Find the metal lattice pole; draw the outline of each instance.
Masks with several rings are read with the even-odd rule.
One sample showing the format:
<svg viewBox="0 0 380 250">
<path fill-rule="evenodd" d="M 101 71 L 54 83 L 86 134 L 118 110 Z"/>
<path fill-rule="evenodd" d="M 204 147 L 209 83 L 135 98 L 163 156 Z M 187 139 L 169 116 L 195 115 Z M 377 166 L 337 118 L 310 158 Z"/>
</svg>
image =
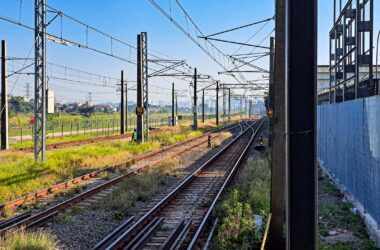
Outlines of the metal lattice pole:
<svg viewBox="0 0 380 250">
<path fill-rule="evenodd" d="M 34 109 L 35 116 L 34 119 L 34 155 L 36 161 L 44 161 L 46 158 L 46 88 L 46 40 L 46 0 L 35 0 L 35 86 Z"/>
<path fill-rule="evenodd" d="M 203 89 L 202 92 L 202 123 L 205 123 L 205 89 Z"/>
<path fill-rule="evenodd" d="M 216 85 L 216 126 L 219 126 L 219 83 L 217 80 Z"/>
<path fill-rule="evenodd" d="M 171 110 L 172 108 L 171 121 L 171 125 L 174 126 L 176 125 L 175 110 L 175 85 L 176 84 L 172 83 L 172 105 Z"/>
<path fill-rule="evenodd" d="M 142 59 L 142 50 L 141 35 L 138 35 L 137 38 L 137 87 L 136 108 L 136 138 L 139 143 L 145 142 L 144 141 L 144 132 L 143 134 L 144 126 L 144 100 L 143 96 L 144 90 L 143 85 L 144 81 L 143 79 L 142 64 L 143 66 Z"/>
<path fill-rule="evenodd" d="M 8 88 L 7 77 L 7 66 L 6 59 L 7 55 L 6 46 L 6 41 L 2 39 L 1 44 L 1 97 L 1 103 L 0 107 L 1 121 L 1 150 L 5 150 L 9 149 L 9 145 L 8 116 L 8 93 L 7 86 Z"/>
<path fill-rule="evenodd" d="M 197 69 L 196 67 L 194 70 L 194 77 L 193 88 L 194 92 L 193 101 L 193 130 L 197 130 L 198 128 L 198 123 L 197 102 Z"/>
<path fill-rule="evenodd" d="M 148 59 L 147 38 L 147 33 L 143 31 L 140 35 L 141 43 L 141 66 L 142 72 L 143 94 L 144 116 L 144 124 L 145 140 L 148 140 L 149 136 L 149 101 L 148 74 Z"/>
<path fill-rule="evenodd" d="M 124 135 L 126 131 L 125 128 L 125 113 L 126 115 L 125 108 L 125 90 L 124 75 L 124 71 L 121 71 L 121 84 L 120 99 L 121 97 L 120 104 L 120 134 L 123 135 Z"/>
<path fill-rule="evenodd" d="M 231 119 L 231 88 L 228 88 L 228 120 L 230 123 Z"/>
</svg>

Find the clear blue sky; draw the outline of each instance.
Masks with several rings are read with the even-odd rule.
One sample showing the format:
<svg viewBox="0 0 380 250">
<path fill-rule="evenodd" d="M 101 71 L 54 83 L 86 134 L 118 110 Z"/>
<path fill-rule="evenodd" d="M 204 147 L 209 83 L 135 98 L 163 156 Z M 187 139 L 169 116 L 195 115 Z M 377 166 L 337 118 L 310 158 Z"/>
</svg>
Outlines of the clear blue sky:
<svg viewBox="0 0 380 250">
<path fill-rule="evenodd" d="M 148 32 L 149 40 L 149 48 L 154 51 L 158 51 L 173 58 L 186 59 L 189 64 L 197 67 L 203 72 L 218 77 L 217 72 L 221 70 L 197 47 L 145 0 L 114 0 L 110 1 L 98 0 L 48 0 L 48 4 L 68 14 L 124 40 L 136 44 L 136 34 L 142 31 Z M 183 5 L 206 34 L 273 16 L 274 12 L 274 1 L 242 0 L 181 0 Z M 48 50 L 48 60 L 92 72 L 117 77 L 121 69 L 127 70 L 128 79 L 135 80 L 135 67 L 86 50 L 62 46 L 49 43 Z M 113 90 L 101 88 L 88 89 L 90 87 L 72 85 L 62 82 L 54 82 L 53 87 L 59 100 L 66 101 L 82 100 L 86 99 L 88 91 L 93 91 L 93 97 L 95 101 L 116 101 L 116 95 Z M 33 46 L 33 33 L 0 21 L 0 39 L 6 39 L 8 43 L 10 56 L 26 57 Z M 319 0 L 319 48 L 318 52 L 319 63 L 324 64 L 328 62 L 328 31 L 331 27 L 332 6 L 333 0 Z M 22 0 L 21 13 L 20 9 L 20 0 L 2 0 L 0 14 L 33 25 L 33 0 Z M 154 79 L 152 83 L 154 92 L 152 96 L 152 100 L 167 102 L 169 92 L 167 88 L 173 79 Z M 176 7 L 175 0 L 155 0 L 174 16 L 185 28 L 190 25 Z M 68 23 L 64 23 L 63 28 L 64 36 L 84 41 L 84 30 L 74 27 Z M 25 82 L 30 82 L 32 87 L 33 80 L 31 77 L 20 77 L 15 86 L 16 77 L 10 81 L 14 94 L 25 94 Z M 249 28 L 223 37 L 245 42 L 258 28 Z M 252 42 L 257 43 L 274 27 L 272 21 Z M 92 36 L 91 41 L 96 46 L 108 49 L 108 42 Z M 135 51 L 118 51 L 124 56 L 135 58 Z M 60 28 L 59 19 L 48 29 L 59 32 Z M 188 90 L 187 82 L 178 82 L 178 89 Z M 236 46 L 224 47 L 225 53 L 230 53 L 236 50 Z M 376 30 L 378 30 L 380 16 L 376 16 Z M 375 12 L 380 13 L 379 5 L 375 5 Z M 261 61 L 261 66 L 265 67 L 267 62 Z M 134 94 L 131 94 L 130 100 L 134 100 Z M 160 91 L 156 86 L 160 86 L 164 88 Z"/>
</svg>

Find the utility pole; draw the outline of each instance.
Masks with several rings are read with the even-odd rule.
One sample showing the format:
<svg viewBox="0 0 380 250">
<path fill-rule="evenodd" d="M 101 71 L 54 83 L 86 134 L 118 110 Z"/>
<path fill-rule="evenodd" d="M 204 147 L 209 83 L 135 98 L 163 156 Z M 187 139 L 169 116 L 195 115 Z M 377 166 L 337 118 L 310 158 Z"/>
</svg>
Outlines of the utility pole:
<svg viewBox="0 0 380 250">
<path fill-rule="evenodd" d="M 193 130 L 197 130 L 198 126 L 197 121 L 197 68 L 195 68 L 194 71 L 194 79 L 193 84 L 194 94 L 194 98 L 193 103 L 194 101 L 193 114 Z"/>
<path fill-rule="evenodd" d="M 46 160 L 46 107 L 47 109 L 46 100 L 46 93 L 47 89 L 46 78 L 46 0 L 35 0 L 35 72 L 35 85 L 34 108 L 35 117 L 34 118 L 34 156 L 36 161 L 42 162 Z"/>
<path fill-rule="evenodd" d="M 144 95 L 143 80 L 144 82 L 143 72 L 142 65 L 143 67 L 142 58 L 142 49 L 141 36 L 140 33 L 137 37 L 137 85 L 136 114 L 137 118 L 136 119 L 137 125 L 136 123 L 137 142 L 142 143 L 144 142 L 144 109 L 144 100 L 143 93 Z"/>
<path fill-rule="evenodd" d="M 216 126 L 219 126 L 219 81 L 216 81 Z"/>
<path fill-rule="evenodd" d="M 26 97 L 28 101 L 30 98 L 30 84 L 31 83 L 27 82 L 25 88 L 26 86 Z"/>
<path fill-rule="evenodd" d="M 90 106 L 92 102 L 92 94 L 91 90 L 88 94 L 88 105 Z"/>
<path fill-rule="evenodd" d="M 248 115 L 248 119 L 251 119 L 252 115 L 252 100 L 249 100 Z"/>
<path fill-rule="evenodd" d="M 273 124 L 273 109 L 274 89 L 274 42 L 274 37 L 270 37 L 270 52 L 269 59 L 270 57 L 269 68 L 269 115 L 269 124 L 270 130 L 268 143 L 271 148 L 272 144 L 272 140 Z"/>
<path fill-rule="evenodd" d="M 228 120 L 230 123 L 231 119 L 231 88 L 229 88 L 228 91 Z"/>
<path fill-rule="evenodd" d="M 203 89 L 202 92 L 202 123 L 205 123 L 205 89 Z"/>
<path fill-rule="evenodd" d="M 127 133 L 128 129 L 128 84 L 126 80 L 124 82 L 124 89 L 125 95 L 124 93 L 125 99 L 125 129 Z"/>
<path fill-rule="evenodd" d="M 248 101 L 246 96 L 244 96 L 244 113 L 246 117 L 248 114 L 248 110 L 249 112 L 248 107 Z"/>
<path fill-rule="evenodd" d="M 241 95 L 240 100 L 240 107 L 239 105 L 240 118 L 242 118 L 243 110 L 243 98 Z"/>
<path fill-rule="evenodd" d="M 223 97 L 222 95 L 223 109 L 223 122 L 225 122 L 226 112 L 226 95 L 225 90 L 226 90 L 224 86 L 222 88 Z"/>
<path fill-rule="evenodd" d="M 145 140 L 149 139 L 149 95 L 148 80 L 148 50 L 147 33 L 145 32 L 141 32 L 140 37 L 141 42 L 140 40 L 141 46 L 140 44 L 141 60 L 141 76 L 143 86 L 142 87 L 143 93 L 144 119 L 143 126 L 144 124 Z"/>
<path fill-rule="evenodd" d="M 125 127 L 125 92 L 124 75 L 124 71 L 121 71 L 121 89 L 120 94 L 121 98 L 120 103 L 120 134 L 123 135 L 124 135 L 126 130 Z"/>
<path fill-rule="evenodd" d="M 176 125 L 175 114 L 175 86 L 173 81 L 172 86 L 172 110 L 171 121 L 171 125 L 174 126 Z"/>
<path fill-rule="evenodd" d="M 1 118 L 1 150 L 8 150 L 9 148 L 8 124 L 8 106 L 7 75 L 7 70 L 6 59 L 7 61 L 6 41 L 2 39 L 1 44 L 1 104 L 0 108 Z"/>
<path fill-rule="evenodd" d="M 272 216 L 269 234 L 269 250 L 285 249 L 284 226 L 285 224 L 285 180 L 286 158 L 285 123 L 286 116 L 285 115 L 285 57 L 285 0 L 276 0 L 275 40 L 274 67 L 274 80 L 273 84 L 274 88 L 273 105 L 272 132 L 271 173 L 271 212 Z"/>
<path fill-rule="evenodd" d="M 286 64 L 286 104 L 287 110 L 285 138 L 287 147 L 287 217 L 287 249 L 296 250 L 302 250 L 306 249 L 313 250 L 317 249 L 317 179 L 316 156 L 316 108 L 317 50 L 317 0 L 286 0 L 285 28 L 286 32 Z"/>
<path fill-rule="evenodd" d="M 176 117 L 178 117 L 178 97 L 176 93 L 175 98 L 175 105 Z"/>
</svg>

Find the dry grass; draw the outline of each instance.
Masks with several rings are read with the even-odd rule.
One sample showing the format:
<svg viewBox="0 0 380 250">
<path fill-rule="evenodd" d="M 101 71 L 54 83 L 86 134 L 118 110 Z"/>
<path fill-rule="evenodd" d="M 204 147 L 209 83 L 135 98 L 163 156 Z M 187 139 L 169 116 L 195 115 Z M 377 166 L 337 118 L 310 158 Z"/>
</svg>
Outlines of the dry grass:
<svg viewBox="0 0 380 250">
<path fill-rule="evenodd" d="M 52 235 L 46 232 L 41 231 L 35 232 L 29 232 L 22 231 L 18 232 L 12 233 L 0 240 L 0 249 L 9 250 L 54 250 L 58 249 L 57 241 Z"/>
</svg>

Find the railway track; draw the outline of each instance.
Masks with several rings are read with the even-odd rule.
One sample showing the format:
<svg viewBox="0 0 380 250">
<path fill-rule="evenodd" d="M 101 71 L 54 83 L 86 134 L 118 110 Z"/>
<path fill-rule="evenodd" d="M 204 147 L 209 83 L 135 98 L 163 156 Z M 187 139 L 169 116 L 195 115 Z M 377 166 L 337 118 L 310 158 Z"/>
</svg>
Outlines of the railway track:
<svg viewBox="0 0 380 250">
<path fill-rule="evenodd" d="M 108 235 L 93 248 L 97 250 L 104 249 L 142 249 L 146 250 L 157 249 L 193 249 L 197 248 L 205 242 L 204 234 L 208 226 L 214 209 L 216 204 L 224 190 L 236 172 L 246 153 L 260 131 L 262 126 L 262 121 L 254 124 L 246 124 L 244 131 L 230 142 L 221 150 L 186 178 L 174 189 L 147 212 L 137 217 L 138 218 L 133 224 L 134 218 L 130 218 Z"/>
<path fill-rule="evenodd" d="M 205 135 L 183 142 L 172 145 L 158 151 L 141 156 L 128 170 L 125 174 L 121 175 L 94 187 L 71 198 L 46 209 L 35 213 L 29 212 L 19 215 L 10 219 L 6 220 L 0 222 L 0 235 L 4 235 L 8 232 L 16 230 L 20 228 L 24 228 L 26 229 L 41 224 L 61 212 L 101 192 L 107 191 L 107 189 L 111 189 L 116 184 L 132 176 L 137 174 L 147 168 L 155 165 L 170 157 L 180 155 L 194 148 L 201 146 L 208 142 L 208 136 L 212 134 L 211 132 Z M 223 130 L 232 130 L 241 125 L 233 125 L 214 131 L 215 132 Z M 75 179 L 82 179 L 80 176 Z M 213 138 L 217 137 L 216 134 Z"/>
</svg>

